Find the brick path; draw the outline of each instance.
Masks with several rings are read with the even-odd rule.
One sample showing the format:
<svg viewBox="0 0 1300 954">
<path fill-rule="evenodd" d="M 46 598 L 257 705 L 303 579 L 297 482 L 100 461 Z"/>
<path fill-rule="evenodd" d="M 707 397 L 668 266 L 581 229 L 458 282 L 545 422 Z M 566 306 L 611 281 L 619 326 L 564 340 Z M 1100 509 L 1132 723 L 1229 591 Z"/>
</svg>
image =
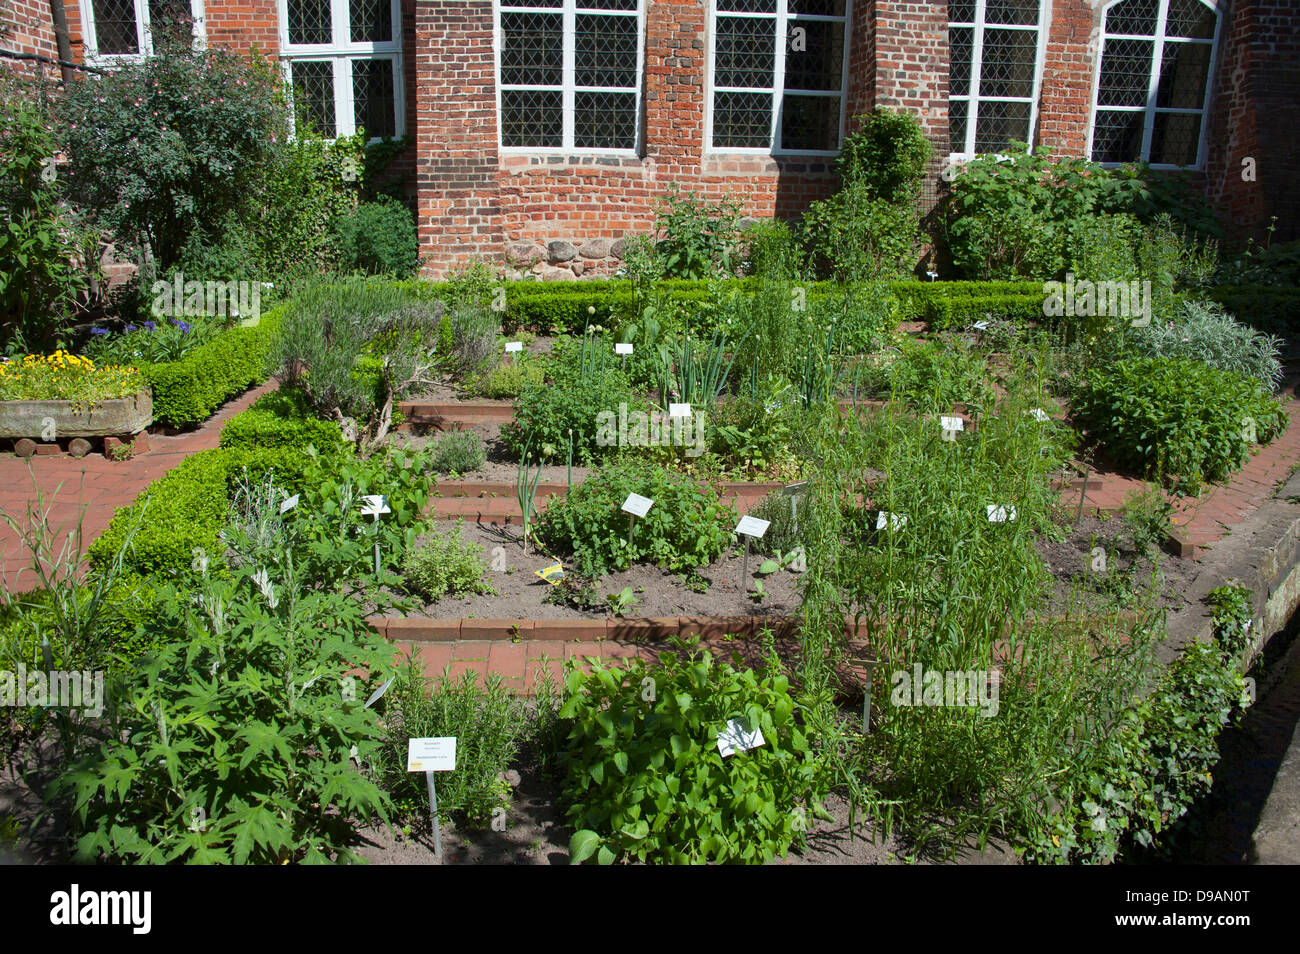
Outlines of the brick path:
<svg viewBox="0 0 1300 954">
<path fill-rule="evenodd" d="M 84 505 L 83 546 L 87 546 L 104 531 L 118 508 L 129 504 L 152 482 L 196 452 L 216 447 L 225 422 L 278 384 L 271 381 L 225 404 L 197 430 L 173 436 L 149 436 L 149 451 L 124 462 L 113 461 L 96 452 L 78 460 L 67 455 L 20 458 L 11 452 L 0 455 L 0 509 L 25 525 L 29 502 L 34 505 L 34 486 L 44 497 L 50 526 L 60 531 L 54 548 L 57 554 Z M 0 527 L 0 556 L 5 584 L 14 592 L 22 592 L 39 584 L 31 565 L 31 556 L 6 524 Z"/>
</svg>

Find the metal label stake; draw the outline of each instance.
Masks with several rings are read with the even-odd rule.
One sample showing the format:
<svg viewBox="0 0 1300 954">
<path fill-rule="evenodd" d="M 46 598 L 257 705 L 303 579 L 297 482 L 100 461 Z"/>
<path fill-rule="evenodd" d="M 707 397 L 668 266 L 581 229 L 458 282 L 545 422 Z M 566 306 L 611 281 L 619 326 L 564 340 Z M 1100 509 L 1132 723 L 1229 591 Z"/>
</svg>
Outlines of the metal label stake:
<svg viewBox="0 0 1300 954">
<path fill-rule="evenodd" d="M 432 820 L 432 831 L 435 842 L 435 855 L 441 859 L 442 851 L 435 784 L 435 773 L 432 769 L 425 772 L 430 800 Z"/>
</svg>

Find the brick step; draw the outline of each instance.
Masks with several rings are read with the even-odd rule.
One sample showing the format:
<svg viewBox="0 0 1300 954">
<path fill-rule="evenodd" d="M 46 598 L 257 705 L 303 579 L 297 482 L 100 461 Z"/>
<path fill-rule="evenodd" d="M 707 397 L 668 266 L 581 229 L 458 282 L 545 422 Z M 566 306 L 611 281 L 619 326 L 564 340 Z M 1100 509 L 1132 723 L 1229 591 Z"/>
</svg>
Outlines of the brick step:
<svg viewBox="0 0 1300 954">
<path fill-rule="evenodd" d="M 409 401 L 399 402 L 399 408 L 405 418 L 398 431 L 410 431 L 418 428 L 436 431 L 460 430 L 477 425 L 508 422 L 514 418 L 514 405 L 509 403 Z"/>
<path fill-rule="evenodd" d="M 636 643 L 665 640 L 676 635 L 698 635 L 705 639 L 717 639 L 730 635 L 749 638 L 769 627 L 778 638 L 794 636 L 798 625 L 797 618 L 773 616 L 729 616 L 721 617 L 608 618 L 600 619 L 565 618 L 555 619 L 373 617 L 368 621 L 378 634 L 399 642 L 435 642 L 513 640 L 573 641 L 586 642 L 610 641 Z"/>
</svg>

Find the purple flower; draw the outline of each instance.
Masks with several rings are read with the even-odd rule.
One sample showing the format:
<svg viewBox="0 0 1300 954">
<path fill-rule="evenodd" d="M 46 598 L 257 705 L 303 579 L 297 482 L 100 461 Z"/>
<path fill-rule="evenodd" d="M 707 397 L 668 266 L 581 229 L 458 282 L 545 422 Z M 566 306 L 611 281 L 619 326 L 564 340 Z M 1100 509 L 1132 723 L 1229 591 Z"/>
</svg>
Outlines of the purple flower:
<svg viewBox="0 0 1300 954">
<path fill-rule="evenodd" d="M 102 335 L 107 335 L 111 333 L 109 329 L 107 329 L 96 327 L 91 327 L 91 334 Z"/>
<path fill-rule="evenodd" d="M 177 324 L 183 334 L 188 333 L 191 329 L 191 324 L 183 321 L 178 321 Z"/>
<path fill-rule="evenodd" d="M 130 332 L 137 330 L 137 326 L 133 325 L 127 325 L 125 331 Z"/>
<path fill-rule="evenodd" d="M 150 321 L 147 321 L 142 325 L 150 332 L 154 331 L 156 326 L 154 322 Z"/>
</svg>

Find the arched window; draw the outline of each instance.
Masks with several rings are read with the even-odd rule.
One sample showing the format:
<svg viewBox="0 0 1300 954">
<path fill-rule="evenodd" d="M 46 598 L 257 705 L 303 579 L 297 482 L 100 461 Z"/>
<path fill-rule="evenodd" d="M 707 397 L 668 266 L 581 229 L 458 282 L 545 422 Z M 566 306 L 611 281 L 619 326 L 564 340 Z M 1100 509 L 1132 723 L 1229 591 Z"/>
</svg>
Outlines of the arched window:
<svg viewBox="0 0 1300 954">
<path fill-rule="evenodd" d="M 1035 120 L 1041 65 L 1042 16 L 1040 0 L 948 0 L 950 65 L 949 88 L 950 142 L 952 155 L 966 156 L 1003 150 L 1011 140 L 1031 142 Z"/>
<path fill-rule="evenodd" d="M 1117 163 L 1145 160 L 1154 166 L 1196 168 L 1203 166 L 1205 126 L 1221 16 L 1212 0 L 1120 0 L 1107 8 L 1104 17 L 1100 66 L 1097 75 L 1090 153 L 1094 162 Z"/>
</svg>

